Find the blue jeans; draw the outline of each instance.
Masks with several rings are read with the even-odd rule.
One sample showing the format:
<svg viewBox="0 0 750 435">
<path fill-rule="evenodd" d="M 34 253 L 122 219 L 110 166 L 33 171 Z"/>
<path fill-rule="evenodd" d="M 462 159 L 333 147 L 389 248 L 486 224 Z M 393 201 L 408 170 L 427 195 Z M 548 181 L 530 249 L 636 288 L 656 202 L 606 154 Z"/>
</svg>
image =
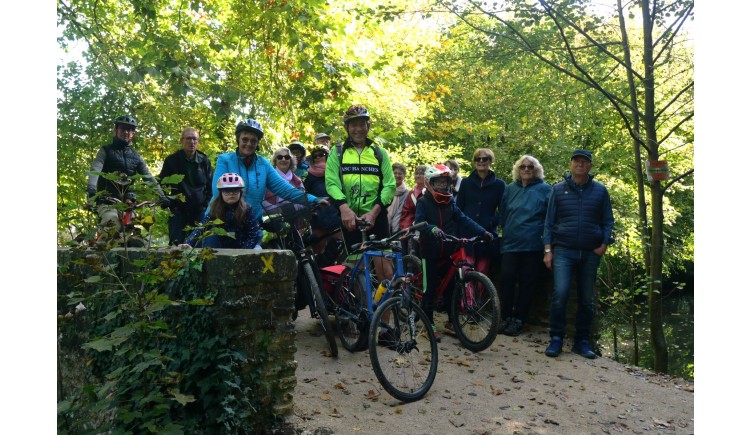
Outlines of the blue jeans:
<svg viewBox="0 0 750 435">
<path fill-rule="evenodd" d="M 206 237 L 199 243 L 199 247 L 206 248 L 208 247 L 218 249 L 239 249 L 240 247 L 239 243 L 236 239 L 226 236 L 215 235 L 211 235 Z"/>
<path fill-rule="evenodd" d="M 565 337 L 567 304 L 570 292 L 572 278 L 575 276 L 577 285 L 577 304 L 575 341 L 590 340 L 591 327 L 594 316 L 594 286 L 601 257 L 591 250 L 581 250 L 555 247 L 553 251 L 553 276 L 554 284 L 550 312 L 550 336 Z"/>
</svg>

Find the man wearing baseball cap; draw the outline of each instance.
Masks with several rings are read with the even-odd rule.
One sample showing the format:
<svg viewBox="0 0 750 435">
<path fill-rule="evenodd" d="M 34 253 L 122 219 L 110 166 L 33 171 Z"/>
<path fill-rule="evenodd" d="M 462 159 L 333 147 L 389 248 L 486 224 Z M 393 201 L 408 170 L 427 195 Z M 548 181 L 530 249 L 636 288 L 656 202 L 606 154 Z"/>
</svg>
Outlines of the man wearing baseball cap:
<svg viewBox="0 0 750 435">
<path fill-rule="evenodd" d="M 612 235 L 614 220 L 610 198 L 607 188 L 602 184 L 593 180 L 593 176 L 589 174 L 592 167 L 592 153 L 584 149 L 575 149 L 570 158 L 570 174 L 565 176 L 564 180 L 554 185 L 548 206 L 543 236 L 545 265 L 552 270 L 554 282 L 549 325 L 551 341 L 545 352 L 546 356 L 553 357 L 560 355 L 565 337 L 567 304 L 572 278 L 576 277 L 577 293 L 577 308 L 573 352 L 589 359 L 597 358 L 589 343 L 594 314 L 594 286 L 600 261 L 610 244 L 614 242 Z"/>
<path fill-rule="evenodd" d="M 326 147 L 330 147 L 330 145 L 331 137 L 327 134 L 322 132 L 316 134 L 313 141 L 314 145 L 325 145 Z"/>
</svg>

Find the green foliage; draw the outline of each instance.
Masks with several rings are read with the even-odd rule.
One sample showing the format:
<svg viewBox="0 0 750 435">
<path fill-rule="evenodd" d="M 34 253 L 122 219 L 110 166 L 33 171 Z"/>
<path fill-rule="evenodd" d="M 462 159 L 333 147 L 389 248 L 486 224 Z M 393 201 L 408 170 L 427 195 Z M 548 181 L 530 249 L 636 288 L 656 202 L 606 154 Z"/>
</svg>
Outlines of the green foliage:
<svg viewBox="0 0 750 435">
<path fill-rule="evenodd" d="M 215 329 L 211 306 L 216 295 L 204 291 L 198 280 L 204 261 L 212 256 L 209 251 L 175 250 L 165 254 L 150 250 L 135 252 L 126 248 L 121 254 L 106 250 L 91 254 L 70 266 L 89 271 L 86 278 L 72 286 L 59 300 L 58 334 L 60 347 L 67 350 L 58 354 L 60 392 L 58 396 L 58 429 L 60 433 L 236 433 L 246 430 L 262 430 L 273 425 L 277 420 L 261 403 L 259 367 L 250 375 L 251 382 L 240 381 L 240 366 L 246 367 L 247 356 L 229 346 L 227 338 Z M 261 363 L 268 357 L 269 335 L 262 336 L 253 358 Z M 59 276 L 61 284 L 71 279 L 67 269 L 60 269 Z M 62 355 L 74 355 L 66 360 Z M 89 375 L 79 375 L 78 370 Z"/>
</svg>

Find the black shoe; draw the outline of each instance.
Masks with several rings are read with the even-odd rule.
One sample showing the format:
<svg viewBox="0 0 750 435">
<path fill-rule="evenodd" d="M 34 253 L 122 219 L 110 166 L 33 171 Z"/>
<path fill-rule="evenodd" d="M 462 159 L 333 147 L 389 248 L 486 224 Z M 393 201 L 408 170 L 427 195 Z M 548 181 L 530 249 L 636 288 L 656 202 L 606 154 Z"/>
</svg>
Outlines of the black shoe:
<svg viewBox="0 0 750 435">
<path fill-rule="evenodd" d="M 572 352 L 573 352 L 582 356 L 588 359 L 594 359 L 598 357 L 591 349 L 588 343 L 588 341 L 584 340 L 580 340 L 573 345 Z"/>
<path fill-rule="evenodd" d="M 508 327 L 512 318 L 508 318 L 500 321 L 498 329 L 498 334 L 503 334 L 505 329 Z"/>
<path fill-rule="evenodd" d="M 523 327 L 523 323 L 520 319 L 514 318 L 508 323 L 508 326 L 503 330 L 503 334 L 509 336 L 518 336 L 522 331 Z"/>
</svg>

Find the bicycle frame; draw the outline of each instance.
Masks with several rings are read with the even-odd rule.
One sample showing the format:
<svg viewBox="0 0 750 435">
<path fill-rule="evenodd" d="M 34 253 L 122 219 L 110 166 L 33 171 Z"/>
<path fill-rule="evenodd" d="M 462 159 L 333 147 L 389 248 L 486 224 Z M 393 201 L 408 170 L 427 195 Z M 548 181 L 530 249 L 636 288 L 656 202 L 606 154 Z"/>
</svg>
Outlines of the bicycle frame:
<svg viewBox="0 0 750 435">
<path fill-rule="evenodd" d="M 374 258 L 381 258 L 392 261 L 395 265 L 394 272 L 386 289 L 379 302 L 383 302 L 397 292 L 404 283 L 409 284 L 411 280 L 404 271 L 403 258 L 404 254 L 400 250 L 400 237 L 424 227 L 427 223 L 415 225 L 407 229 L 402 230 L 385 239 L 377 241 L 366 241 L 365 231 L 366 223 L 358 223 L 363 239 L 362 244 L 353 246 L 353 252 L 346 258 L 358 257 L 355 263 L 350 263 L 353 279 L 359 280 L 361 286 L 365 291 L 365 297 L 367 301 L 367 311 L 370 316 L 374 313 L 378 305 L 373 298 L 373 288 L 374 276 L 371 270 Z M 350 313 L 345 313 L 356 317 L 360 313 Z M 374 249 L 370 246 L 382 247 L 382 249 Z M 363 248 L 370 245 L 367 249 Z"/>
<path fill-rule="evenodd" d="M 455 252 L 450 255 L 450 260 L 444 260 L 447 262 L 449 261 L 450 265 L 449 269 L 440 281 L 436 289 L 436 302 L 444 294 L 457 272 L 459 280 L 463 280 L 466 272 L 475 270 L 474 264 L 470 261 L 471 257 L 467 255 L 465 246 L 473 242 L 477 238 L 471 239 L 462 239 L 453 237 L 452 239 L 459 242 L 460 246 Z M 421 301 L 422 293 L 418 293 L 418 299 Z M 423 285 L 423 291 L 426 291 L 426 285 Z"/>
</svg>

